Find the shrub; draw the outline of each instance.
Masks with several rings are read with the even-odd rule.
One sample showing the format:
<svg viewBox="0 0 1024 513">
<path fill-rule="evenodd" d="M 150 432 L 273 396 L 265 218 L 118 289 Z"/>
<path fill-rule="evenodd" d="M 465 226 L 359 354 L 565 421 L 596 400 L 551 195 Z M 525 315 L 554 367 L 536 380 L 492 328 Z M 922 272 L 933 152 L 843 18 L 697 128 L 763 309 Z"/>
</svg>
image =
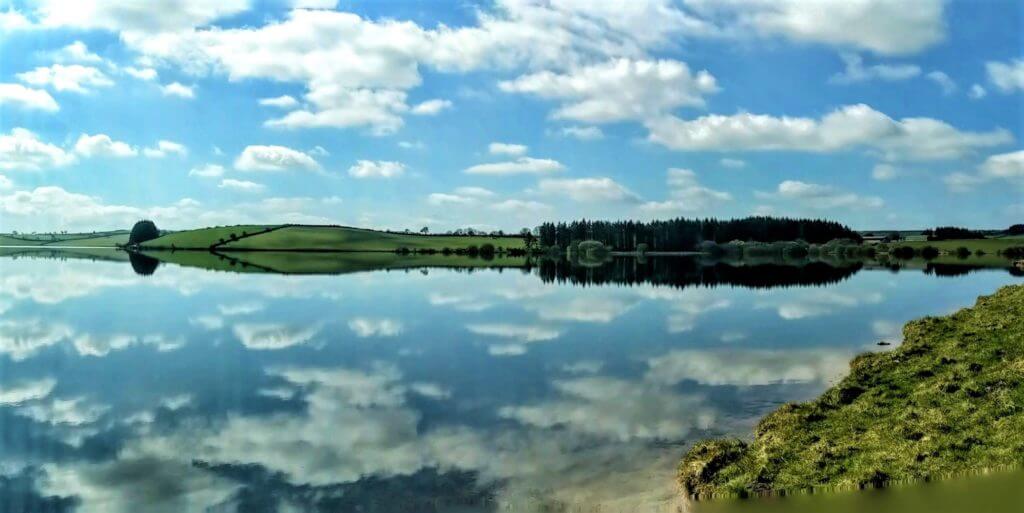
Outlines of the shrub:
<svg viewBox="0 0 1024 513">
<path fill-rule="evenodd" d="M 891 256 L 900 259 L 909 259 L 913 258 L 915 252 L 913 248 L 909 246 L 900 246 L 890 251 Z"/>
<path fill-rule="evenodd" d="M 479 247 L 479 252 L 482 258 L 489 260 L 494 258 L 495 252 L 495 246 L 490 243 L 484 243 Z"/>
<path fill-rule="evenodd" d="M 466 253 L 470 256 L 475 257 L 479 255 L 480 251 L 479 247 L 475 245 L 470 245 L 465 249 Z"/>
<path fill-rule="evenodd" d="M 926 246 L 921 249 L 921 257 L 927 260 L 933 259 L 939 256 L 939 250 L 932 246 Z"/>
<path fill-rule="evenodd" d="M 967 247 L 961 246 L 956 249 L 956 256 L 961 259 L 965 259 L 970 256 L 971 252 Z"/>
<path fill-rule="evenodd" d="M 1011 235 L 1024 235 L 1024 224 L 1015 224 L 1006 229 L 1006 234 Z"/>
<path fill-rule="evenodd" d="M 1002 251 L 1003 255 L 1010 258 L 1024 258 L 1024 246 L 1018 246 L 1014 247 L 1008 248 Z"/>
</svg>

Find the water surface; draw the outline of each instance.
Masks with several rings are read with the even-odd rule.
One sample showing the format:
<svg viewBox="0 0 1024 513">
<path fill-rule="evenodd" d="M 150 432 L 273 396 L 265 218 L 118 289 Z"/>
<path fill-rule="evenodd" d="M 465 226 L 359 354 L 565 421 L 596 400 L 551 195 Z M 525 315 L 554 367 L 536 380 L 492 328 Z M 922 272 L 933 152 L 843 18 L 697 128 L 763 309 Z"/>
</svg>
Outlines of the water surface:
<svg viewBox="0 0 1024 513">
<path fill-rule="evenodd" d="M 617 261 L 595 269 L 547 263 L 528 269 L 396 269 L 343 274 L 287 275 L 259 272 L 223 272 L 127 259 L 125 255 L 92 250 L 100 259 L 0 258 L 0 503 L 2 511 L 163 512 L 212 511 L 676 511 L 684 508 L 673 480 L 675 465 L 691 442 L 703 437 L 729 435 L 747 437 L 755 420 L 786 401 L 810 399 L 843 375 L 853 354 L 899 343 L 902 323 L 924 315 L 949 313 L 1018 278 L 1002 270 L 955 273 L 893 272 L 852 267 L 706 266 L 685 260 Z"/>
</svg>

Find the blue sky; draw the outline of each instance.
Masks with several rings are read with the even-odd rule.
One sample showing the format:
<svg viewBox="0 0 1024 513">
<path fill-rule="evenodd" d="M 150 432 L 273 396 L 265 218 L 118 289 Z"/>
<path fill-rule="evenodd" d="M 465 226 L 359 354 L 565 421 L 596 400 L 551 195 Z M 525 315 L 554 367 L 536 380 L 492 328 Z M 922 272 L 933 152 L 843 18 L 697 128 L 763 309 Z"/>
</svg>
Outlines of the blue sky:
<svg viewBox="0 0 1024 513">
<path fill-rule="evenodd" d="M 554 219 L 740 216 L 755 213 L 833 218 L 863 229 L 951 224 L 996 228 L 1024 220 L 1022 7 L 1015 1 L 869 0 L 725 0 L 424 2 L 200 0 L 0 1 L 0 231 L 117 229 L 145 216 L 166 229 L 248 222 L 305 222 L 441 230 L 462 227 L 514 230 Z"/>
</svg>

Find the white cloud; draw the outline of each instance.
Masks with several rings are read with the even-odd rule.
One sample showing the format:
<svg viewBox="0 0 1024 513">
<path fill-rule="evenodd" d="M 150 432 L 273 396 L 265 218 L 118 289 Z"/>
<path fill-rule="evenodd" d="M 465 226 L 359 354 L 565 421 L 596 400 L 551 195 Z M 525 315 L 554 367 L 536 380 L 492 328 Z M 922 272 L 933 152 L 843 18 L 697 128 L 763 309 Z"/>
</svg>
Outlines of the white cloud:
<svg viewBox="0 0 1024 513">
<path fill-rule="evenodd" d="M 103 61 L 101 57 L 94 53 L 90 52 L 86 44 L 79 40 L 76 41 L 48 54 L 53 61 L 59 63 L 99 63 Z"/>
<path fill-rule="evenodd" d="M 929 73 L 925 76 L 940 86 L 944 95 L 952 95 L 958 88 L 957 84 L 944 72 L 935 70 Z"/>
<path fill-rule="evenodd" d="M 733 16 L 729 32 L 741 36 L 752 33 L 764 36 L 783 36 L 791 40 L 862 49 L 885 55 L 901 55 L 917 53 L 945 39 L 944 0 L 915 0 L 911 9 L 904 0 L 818 0 L 812 3 L 801 0 L 685 0 L 686 4 L 698 13 L 709 17 L 726 14 Z"/>
<path fill-rule="evenodd" d="M 845 351 L 825 350 L 756 350 L 678 350 L 648 360 L 649 369 L 646 376 L 648 380 L 666 385 L 675 385 L 684 381 L 691 381 L 710 386 L 761 386 L 777 384 L 806 383 L 827 384 L 842 376 L 848 371 L 851 354 Z"/>
<path fill-rule="evenodd" d="M 498 87 L 507 92 L 531 94 L 544 98 L 561 100 L 566 102 L 551 114 L 554 119 L 569 119 L 591 123 L 603 123 L 630 120 L 641 120 L 660 115 L 682 106 L 704 107 L 704 96 L 718 91 L 714 77 L 704 70 L 693 75 L 685 63 L 672 60 L 647 61 L 642 60 L 620 59 L 573 69 L 563 75 L 545 71 L 522 76 L 514 80 L 500 83 Z"/>
<path fill-rule="evenodd" d="M 376 319 L 361 317 L 352 318 L 348 323 L 349 329 L 359 337 L 363 338 L 376 337 L 394 337 L 400 334 L 404 331 L 404 325 L 400 320 L 384 318 Z"/>
<path fill-rule="evenodd" d="M 358 127 L 369 127 L 373 135 L 387 135 L 396 132 L 404 123 L 399 114 L 409 109 L 405 102 L 406 92 L 391 90 L 347 89 L 335 86 L 325 86 L 306 95 L 306 99 L 316 108 L 312 110 L 295 110 L 280 118 L 268 120 L 264 124 L 269 127 L 291 129 L 319 127 L 347 128 Z"/>
<path fill-rule="evenodd" d="M 290 3 L 293 8 L 306 9 L 335 9 L 339 0 L 290 0 Z"/>
<path fill-rule="evenodd" d="M 216 164 L 207 164 L 192 168 L 189 172 L 189 176 L 196 176 L 206 178 L 214 178 L 222 176 L 224 174 L 225 170 L 223 166 Z"/>
<path fill-rule="evenodd" d="M 0 191 L 4 191 L 12 189 L 14 184 L 10 179 L 0 174 Z M 4 310 L 0 307 L 0 311 Z"/>
<path fill-rule="evenodd" d="M 428 195 L 427 202 L 432 205 L 436 206 L 472 204 L 476 202 L 476 198 L 445 193 L 432 193 Z"/>
<path fill-rule="evenodd" d="M 36 319 L 21 319 L 19 320 L 0 320 L 0 353 L 8 356 L 15 361 L 20 361 L 30 358 L 43 349 L 67 339 L 73 335 L 73 331 L 68 326 L 55 322 L 43 322 Z"/>
<path fill-rule="evenodd" d="M 19 382 L 0 388 L 0 405 L 15 405 L 30 401 L 43 399 L 50 395 L 56 385 L 56 380 L 49 378 L 45 378 L 40 380 Z"/>
<path fill-rule="evenodd" d="M 782 200 L 795 201 L 803 206 L 814 209 L 830 209 L 839 208 L 862 209 L 876 209 L 884 206 L 884 202 L 881 198 L 874 196 L 861 196 L 854 193 L 844 192 L 832 186 L 810 183 L 794 180 L 787 180 L 780 183 L 774 193 L 761 193 L 757 195 L 764 199 L 776 198 Z"/>
<path fill-rule="evenodd" d="M 8 83 L 0 83 L 0 105 L 12 105 L 27 109 L 41 110 L 49 112 L 55 112 L 59 110 L 59 106 L 52 96 L 44 90 L 28 88 L 20 84 Z"/>
<path fill-rule="evenodd" d="M 894 179 L 903 174 L 902 170 L 890 164 L 880 163 L 874 166 L 872 170 L 872 178 L 881 181 L 886 181 Z"/>
<path fill-rule="evenodd" d="M 283 95 L 277 97 L 263 98 L 259 100 L 258 105 L 275 107 L 285 109 L 290 109 L 298 106 L 299 102 L 293 97 L 289 95 Z"/>
<path fill-rule="evenodd" d="M 1000 128 L 986 133 L 961 131 L 941 121 L 929 118 L 907 118 L 895 120 L 863 104 L 845 106 L 828 113 L 820 119 L 740 113 L 731 116 L 708 115 L 690 121 L 668 116 L 648 123 L 649 139 L 672 149 L 689 151 L 778 150 L 820 152 L 842 151 L 863 147 L 879 153 L 888 160 L 935 160 L 959 158 L 978 149 L 1001 145 L 1014 141 L 1012 134 Z"/>
<path fill-rule="evenodd" d="M 562 127 L 558 132 L 564 137 L 569 137 L 584 141 L 590 141 L 599 140 L 604 138 L 604 133 L 599 127 L 591 126 L 578 126 L 577 125 Z"/>
<path fill-rule="evenodd" d="M 987 91 L 984 87 L 979 84 L 975 83 L 971 87 L 967 95 L 972 99 L 976 99 L 975 100 L 983 98 L 987 95 Z"/>
<path fill-rule="evenodd" d="M 695 172 L 689 169 L 671 168 L 667 174 L 667 183 L 669 191 L 669 199 L 660 202 L 656 201 L 647 202 L 640 205 L 641 211 L 654 216 L 672 215 L 682 212 L 707 211 L 721 203 L 732 200 L 732 195 L 726 192 L 715 190 L 701 185 Z"/>
<path fill-rule="evenodd" d="M 1011 93 L 1017 91 L 1024 91 L 1024 59 L 1015 59 L 1006 63 L 994 61 L 986 62 L 986 69 L 989 81 L 997 87 L 1002 93 Z"/>
<path fill-rule="evenodd" d="M 144 68 L 130 67 L 126 67 L 122 69 L 131 76 L 137 79 L 147 81 L 152 81 L 158 79 L 158 73 L 155 69 L 143 67 Z"/>
<path fill-rule="evenodd" d="M 249 8 L 249 0 L 225 0 L 212 3 L 205 0 L 185 0 L 155 5 L 149 2 L 140 2 L 133 0 L 84 0 L 69 3 L 63 0 L 40 0 L 36 12 L 43 26 L 135 32 L 140 35 L 200 27 L 219 18 L 243 12 Z"/>
<path fill-rule="evenodd" d="M 527 174 L 542 174 L 560 171 L 566 168 L 562 164 L 555 160 L 549 159 L 541 159 L 523 156 L 513 161 L 473 165 L 464 171 L 469 174 L 494 175 Z"/>
<path fill-rule="evenodd" d="M 174 141 L 164 140 L 160 140 L 155 147 L 148 147 L 143 149 L 143 154 L 149 158 L 163 158 L 169 155 L 173 154 L 184 157 L 188 154 L 187 148 L 183 145 Z"/>
<path fill-rule="evenodd" d="M 538 191 L 543 194 L 558 195 L 564 195 L 575 201 L 584 202 L 636 202 L 640 200 L 639 196 L 622 185 L 607 177 L 598 178 L 560 179 L 541 179 L 538 185 Z"/>
<path fill-rule="evenodd" d="M 960 172 L 955 172 L 943 177 L 943 181 L 951 192 L 970 192 L 977 186 L 986 182 L 986 179 L 977 175 Z"/>
<path fill-rule="evenodd" d="M 293 170 L 310 170 L 315 171 L 321 169 L 320 165 L 309 155 L 300 151 L 282 146 L 270 145 L 251 145 L 246 147 L 234 162 L 234 167 L 239 170 L 248 172 L 261 171 L 267 171 L 271 172 Z"/>
<path fill-rule="evenodd" d="M 531 212 L 548 211 L 552 208 L 548 205 L 540 202 L 529 200 L 510 199 L 491 204 L 490 208 L 497 211 L 515 213 L 527 213 Z"/>
<path fill-rule="evenodd" d="M 792 293 L 773 298 L 767 298 L 762 302 L 756 305 L 757 308 L 774 308 L 780 318 L 791 321 L 812 318 L 834 314 L 841 310 L 853 308 L 863 305 L 878 304 L 884 300 L 884 296 L 878 292 L 848 291 L 839 289 L 819 290 L 797 290 Z"/>
<path fill-rule="evenodd" d="M 561 335 L 561 331 L 557 328 L 540 325 L 522 324 L 471 324 L 466 326 L 466 329 L 475 334 L 492 337 L 505 338 L 527 343 L 548 341 L 556 339 Z"/>
<path fill-rule="evenodd" d="M 919 66 L 907 64 L 892 65 L 888 64 L 877 64 L 866 67 L 863 64 L 863 59 L 857 54 L 843 53 L 841 57 L 845 64 L 845 68 L 843 72 L 835 74 L 830 78 L 830 82 L 841 84 L 846 84 L 870 81 L 876 79 L 887 81 L 900 81 L 918 76 L 922 72 Z"/>
<path fill-rule="evenodd" d="M 1024 179 L 1024 150 L 1009 153 L 994 155 L 987 158 L 980 168 L 981 174 L 986 177 L 1011 179 L 1016 178 Z"/>
<path fill-rule="evenodd" d="M 110 136 L 103 134 L 90 135 L 82 133 L 75 144 L 74 149 L 76 153 L 85 157 L 111 157 L 120 158 L 138 156 L 138 150 L 125 142 L 113 140 Z"/>
<path fill-rule="evenodd" d="M 411 114 L 423 116 L 431 116 L 439 114 L 439 113 L 452 107 L 452 102 L 448 100 L 438 99 L 432 99 L 421 103 L 414 106 L 410 111 Z"/>
<path fill-rule="evenodd" d="M 241 180 L 226 178 L 228 179 L 222 179 L 218 186 L 218 188 L 231 190 L 240 192 L 255 193 L 259 193 L 266 190 L 266 186 L 262 184 L 250 181 Z"/>
<path fill-rule="evenodd" d="M 75 161 L 75 157 L 59 147 L 40 140 L 36 134 L 23 128 L 12 128 L 9 134 L 0 134 L 0 170 L 28 170 L 33 171 L 67 165 Z"/>
<path fill-rule="evenodd" d="M 493 142 L 488 145 L 488 153 L 495 155 L 503 155 L 518 156 L 525 155 L 528 150 L 527 145 L 509 143 Z"/>
<path fill-rule="evenodd" d="M 743 168 L 747 166 L 746 161 L 740 159 L 730 158 L 722 158 L 719 162 L 721 166 L 728 168 L 737 169 Z"/>
<path fill-rule="evenodd" d="M 0 29 L 7 31 L 12 31 L 30 29 L 34 27 L 34 24 L 20 12 L 8 6 L 6 10 L 0 12 Z"/>
<path fill-rule="evenodd" d="M 233 326 L 233 332 L 246 348 L 256 350 L 277 350 L 303 344 L 313 339 L 320 331 L 320 326 L 291 326 L 283 324 L 267 323 L 241 323 Z"/>
<path fill-rule="evenodd" d="M 31 71 L 16 74 L 17 79 L 25 83 L 37 86 L 48 86 L 57 91 L 67 91 L 79 93 L 88 93 L 92 88 L 109 87 L 115 84 L 103 72 L 94 67 L 75 64 L 70 65 L 54 64 L 48 67 L 38 67 Z"/>
<path fill-rule="evenodd" d="M 186 99 L 194 99 L 195 97 L 194 86 L 187 86 L 178 82 L 172 82 L 172 83 L 160 86 L 161 91 L 164 96 L 173 96 Z"/>
<path fill-rule="evenodd" d="M 424 382 L 417 382 L 410 385 L 410 390 L 417 394 L 430 399 L 439 400 L 446 399 L 451 396 L 451 391 L 438 385 L 439 384 Z"/>
<path fill-rule="evenodd" d="M 461 195 L 478 198 L 490 198 L 495 196 L 494 192 L 485 188 L 473 186 L 462 186 L 456 188 L 454 192 Z"/>
<path fill-rule="evenodd" d="M 403 163 L 391 161 L 381 161 L 359 160 L 348 169 L 348 174 L 353 177 L 362 179 L 369 178 L 394 178 L 404 175 L 406 167 Z"/>
</svg>

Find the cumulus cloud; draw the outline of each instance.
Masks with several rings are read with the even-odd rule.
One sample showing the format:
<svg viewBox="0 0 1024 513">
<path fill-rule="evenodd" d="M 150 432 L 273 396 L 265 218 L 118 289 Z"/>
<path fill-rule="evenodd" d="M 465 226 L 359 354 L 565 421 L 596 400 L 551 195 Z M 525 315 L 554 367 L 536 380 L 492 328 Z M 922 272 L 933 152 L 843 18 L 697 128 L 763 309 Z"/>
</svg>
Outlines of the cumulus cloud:
<svg viewBox="0 0 1024 513">
<path fill-rule="evenodd" d="M 298 106 L 299 102 L 293 97 L 289 95 L 281 95 L 283 96 L 264 98 L 260 99 L 258 103 L 262 106 L 267 106 L 288 109 Z"/>
<path fill-rule="evenodd" d="M 225 170 L 223 166 L 216 164 L 207 164 L 192 168 L 189 172 L 189 176 L 195 176 L 205 178 L 214 178 L 222 176 L 224 174 Z"/>
<path fill-rule="evenodd" d="M 101 1 L 88 1 L 68 3 L 62 0 L 40 0 L 36 13 L 42 26 L 65 27 L 84 29 L 102 29 L 118 32 L 136 32 L 140 34 L 187 29 L 203 26 L 219 18 L 239 13 L 249 8 L 249 0 L 227 0 L 211 3 L 204 0 L 184 0 L 168 4 L 160 4 L 158 14 L 154 14 L 155 6 L 145 2 L 119 0 Z"/>
<path fill-rule="evenodd" d="M 584 202 L 636 202 L 640 200 L 639 196 L 622 185 L 607 177 L 599 178 L 557 179 L 542 179 L 538 184 L 538 191 L 543 194 L 565 196 L 575 201 Z"/>
<path fill-rule="evenodd" d="M 79 40 L 73 42 L 55 51 L 47 53 L 51 60 L 58 63 L 99 63 L 104 60 L 98 55 L 90 51 L 85 43 Z"/>
<path fill-rule="evenodd" d="M 1011 93 L 1019 91 L 1024 91 L 1024 59 L 1016 59 L 1006 62 L 991 61 L 986 63 L 986 71 L 990 82 L 1003 93 Z"/>
<path fill-rule="evenodd" d="M 488 352 L 494 356 L 517 356 L 525 353 L 527 349 L 525 344 L 549 341 L 556 339 L 561 336 L 561 330 L 545 325 L 498 323 L 492 324 L 468 324 L 466 329 L 477 335 L 505 340 L 507 342 L 496 342 L 489 345 Z"/>
<path fill-rule="evenodd" d="M 521 214 L 542 211 L 548 211 L 552 208 L 548 205 L 540 202 L 529 200 L 509 199 L 503 201 L 497 202 L 490 205 L 491 209 L 501 212 L 517 213 Z"/>
<path fill-rule="evenodd" d="M 376 337 L 394 337 L 400 334 L 404 331 L 404 325 L 399 319 L 379 318 L 355 317 L 348 322 L 349 329 L 359 337 L 363 338 Z"/>
<path fill-rule="evenodd" d="M 552 113 L 554 119 L 568 119 L 592 123 L 603 123 L 630 120 L 644 120 L 682 106 L 704 107 L 704 97 L 718 90 L 714 77 L 705 70 L 693 74 L 685 63 L 672 60 L 647 61 L 643 60 L 618 59 L 599 64 L 577 68 L 563 74 L 545 71 L 522 76 L 514 80 L 502 82 L 498 85 L 503 91 L 536 95 L 542 98 L 562 100 L 564 104 Z"/>
<path fill-rule="evenodd" d="M 520 156 L 525 155 L 528 150 L 526 145 L 510 143 L 493 142 L 488 145 L 488 152 L 493 155 L 501 155 Z"/>
<path fill-rule="evenodd" d="M 672 149 L 688 151 L 775 150 L 818 152 L 831 152 L 865 148 L 878 153 L 887 160 L 935 160 L 959 158 L 979 149 L 1002 145 L 1014 141 L 1013 135 L 1000 128 L 987 132 L 973 132 L 961 131 L 944 122 L 929 118 L 905 118 L 897 121 L 864 104 L 844 106 L 829 113 L 819 119 L 739 113 L 731 116 L 709 115 L 687 121 L 670 115 L 648 123 L 650 140 Z"/>
<path fill-rule="evenodd" d="M 194 86 L 187 86 L 178 82 L 173 82 L 160 87 L 161 91 L 164 96 L 172 96 L 187 99 L 194 99 L 195 95 Z"/>
<path fill-rule="evenodd" d="M 7 134 L 0 134 L 0 170 L 26 170 L 33 171 L 67 165 L 75 161 L 75 157 L 59 147 L 40 140 L 36 134 L 24 128 L 14 128 Z"/>
<path fill-rule="evenodd" d="M 266 190 L 266 186 L 262 184 L 250 181 L 233 179 L 227 178 L 229 179 L 222 179 L 217 188 L 249 193 L 259 193 Z"/>
<path fill-rule="evenodd" d="M 955 81 L 944 72 L 936 70 L 928 73 L 925 77 L 937 84 L 945 95 L 951 95 L 957 91 L 958 87 Z"/>
<path fill-rule="evenodd" d="M 978 168 L 976 173 L 956 172 L 947 175 L 943 179 L 948 188 L 953 192 L 969 192 L 979 185 L 1001 179 L 1024 184 L 1024 150 L 989 156 Z"/>
<path fill-rule="evenodd" d="M 667 177 L 667 182 L 669 193 L 669 199 L 662 201 L 654 201 L 643 203 L 640 207 L 641 211 L 651 215 L 670 215 L 682 212 L 707 211 L 721 203 L 732 200 L 732 195 L 726 192 L 712 189 L 701 185 L 695 172 L 688 169 L 673 168 L 668 170 Z"/>
<path fill-rule="evenodd" d="M 17 78 L 21 81 L 34 86 L 48 86 L 57 91 L 65 91 L 79 93 L 89 93 L 92 89 L 113 86 L 114 82 L 101 71 L 94 67 L 75 64 L 70 65 L 54 64 L 47 67 L 38 67 L 33 70 L 16 74 Z"/>
<path fill-rule="evenodd" d="M 850 192 L 846 192 L 829 185 L 823 185 L 794 180 L 785 180 L 779 184 L 775 192 L 771 193 L 758 193 L 757 196 L 763 199 L 776 199 L 788 201 L 794 201 L 805 207 L 815 209 L 832 209 L 839 208 L 862 209 L 877 209 L 884 206 L 884 202 L 881 198 L 874 196 L 863 196 Z"/>
<path fill-rule="evenodd" d="M 451 108 L 453 104 L 450 100 L 436 99 L 425 101 L 412 107 L 410 111 L 411 114 L 422 116 L 431 116 L 436 115 L 443 111 Z"/>
<path fill-rule="evenodd" d="M 979 84 L 973 84 L 968 92 L 969 98 L 976 100 L 983 98 L 987 95 L 987 91 L 984 87 Z"/>
<path fill-rule="evenodd" d="M 177 155 L 182 157 L 188 155 L 188 149 L 183 145 L 173 141 L 165 140 L 161 140 L 157 142 L 156 146 L 144 148 L 142 153 L 149 158 L 163 158 L 172 154 Z"/>
<path fill-rule="evenodd" d="M 591 141 L 603 139 L 604 135 L 603 131 L 598 127 L 592 126 L 583 126 L 573 125 L 560 128 L 557 132 L 564 137 L 574 138 L 583 141 Z"/>
<path fill-rule="evenodd" d="M 919 66 L 907 64 L 877 64 L 865 67 L 862 58 L 857 54 L 842 53 L 841 57 L 845 64 L 845 70 L 830 77 L 830 82 L 840 84 L 847 84 L 874 80 L 895 81 L 905 80 L 920 75 L 921 71 Z"/>
<path fill-rule="evenodd" d="M 744 168 L 747 166 L 747 162 L 743 160 L 739 159 L 731 158 L 722 158 L 719 162 L 720 165 L 727 168 L 736 169 Z"/>
<path fill-rule="evenodd" d="M 234 162 L 234 167 L 240 171 L 253 172 L 275 172 L 293 170 L 310 170 L 314 171 L 322 169 L 318 162 L 309 155 L 303 152 L 282 146 L 272 145 L 251 145 L 246 147 Z"/>
<path fill-rule="evenodd" d="M 56 385 L 56 380 L 49 378 L 45 378 L 40 380 L 16 382 L 0 388 L 0 405 L 15 405 L 30 401 L 40 400 L 50 395 Z"/>
<path fill-rule="evenodd" d="M 154 68 L 140 67 L 123 67 L 123 71 L 134 78 L 145 81 L 155 81 L 158 77 L 158 73 Z"/>
<path fill-rule="evenodd" d="M 846 351 L 826 350 L 678 350 L 648 360 L 649 369 L 645 379 L 666 385 L 675 385 L 684 381 L 693 381 L 702 385 L 715 386 L 758 386 L 797 383 L 812 383 L 827 384 L 847 373 L 852 354 Z"/>
<path fill-rule="evenodd" d="M 110 136 L 103 134 L 90 135 L 82 133 L 74 145 L 74 152 L 84 157 L 109 157 L 120 158 L 138 156 L 138 150 L 125 142 L 113 140 Z"/>
<path fill-rule="evenodd" d="M 58 322 L 43 322 L 38 319 L 19 319 L 17 320 L 0 320 L 0 353 L 8 356 L 15 361 L 20 361 L 30 358 L 40 351 L 69 338 L 73 335 L 73 330 L 69 327 Z"/>
<path fill-rule="evenodd" d="M 884 55 L 903 55 L 917 53 L 942 41 L 945 37 L 946 27 L 944 19 L 945 2 L 941 0 L 916 0 L 911 10 L 903 0 L 862 0 L 854 2 L 843 0 L 819 0 L 810 4 L 802 0 L 686 0 L 685 3 L 699 14 L 710 17 L 717 15 L 730 17 L 731 32 L 740 36 L 751 33 L 766 36 L 780 36 L 795 41 L 823 44 L 867 50 Z"/>
<path fill-rule="evenodd" d="M 8 83 L 0 83 L 0 105 L 11 105 L 30 110 L 39 110 L 49 112 L 55 112 L 59 110 L 59 106 L 52 96 L 44 90 L 29 88 L 20 84 Z"/>
<path fill-rule="evenodd" d="M 348 174 L 353 177 L 362 179 L 373 178 L 394 178 L 402 176 L 405 173 L 406 167 L 403 163 L 391 161 L 381 161 L 359 160 L 348 169 Z"/>
<path fill-rule="evenodd" d="M 320 331 L 320 326 L 295 326 L 276 323 L 240 323 L 233 326 L 233 331 L 236 336 L 246 348 L 256 350 L 277 350 L 303 344 L 313 339 Z"/>
<path fill-rule="evenodd" d="M 543 174 L 561 171 L 565 169 L 564 165 L 555 160 L 534 158 L 524 156 L 511 161 L 482 164 L 475 165 L 465 169 L 466 174 L 493 175 L 532 174 Z"/>
</svg>

